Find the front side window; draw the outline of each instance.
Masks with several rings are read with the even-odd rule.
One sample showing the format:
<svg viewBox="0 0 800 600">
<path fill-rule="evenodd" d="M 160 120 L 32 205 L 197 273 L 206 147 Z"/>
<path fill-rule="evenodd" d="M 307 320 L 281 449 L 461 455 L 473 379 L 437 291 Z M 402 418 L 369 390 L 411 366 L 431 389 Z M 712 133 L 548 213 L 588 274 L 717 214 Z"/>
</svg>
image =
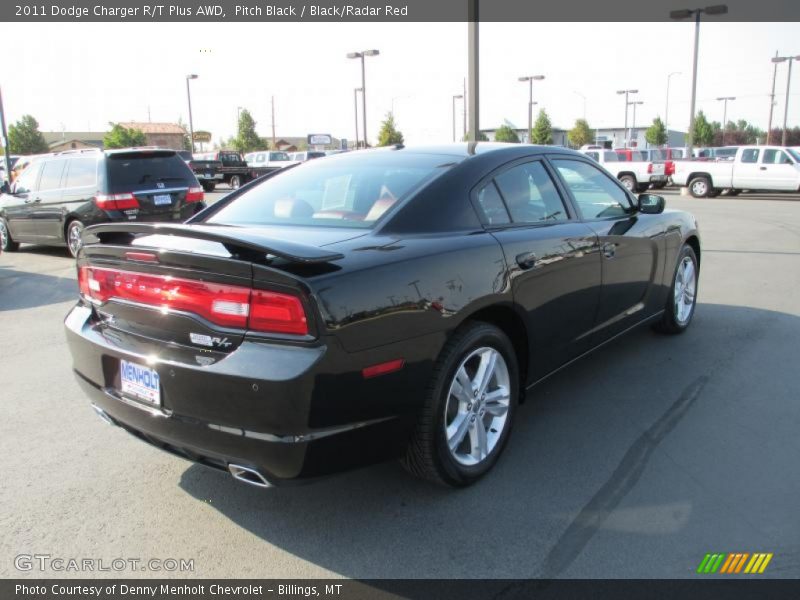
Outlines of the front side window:
<svg viewBox="0 0 800 600">
<path fill-rule="evenodd" d="M 763 164 L 792 164 L 791 159 L 782 150 L 772 149 L 765 149 L 764 151 Z"/>
<path fill-rule="evenodd" d="M 42 163 L 34 163 L 25 168 L 16 179 L 14 189 L 16 193 L 29 193 L 36 190 L 36 185 L 39 173 L 41 172 Z"/>
<path fill-rule="evenodd" d="M 755 163 L 758 161 L 759 151 L 758 149 L 745 149 L 742 153 L 741 163 Z"/>
<path fill-rule="evenodd" d="M 266 180 L 240 195 L 208 218 L 206 222 L 238 226 L 283 225 L 369 228 L 396 203 L 452 166 L 448 158 L 434 155 L 401 155 L 380 153 L 370 157 L 357 155 L 353 158 L 335 161 L 310 161 L 295 169 L 288 169 Z"/>
<path fill-rule="evenodd" d="M 593 219 L 626 216 L 632 207 L 627 193 L 613 180 L 597 167 L 585 162 L 566 159 L 554 159 L 553 163 L 575 199 L 584 219 Z"/>
<path fill-rule="evenodd" d="M 514 223 L 537 223 L 547 221 L 555 221 L 566 220 L 568 216 L 564 206 L 552 180 L 541 162 L 537 161 L 518 165 L 507 170 L 498 175 L 495 180 Z"/>
</svg>

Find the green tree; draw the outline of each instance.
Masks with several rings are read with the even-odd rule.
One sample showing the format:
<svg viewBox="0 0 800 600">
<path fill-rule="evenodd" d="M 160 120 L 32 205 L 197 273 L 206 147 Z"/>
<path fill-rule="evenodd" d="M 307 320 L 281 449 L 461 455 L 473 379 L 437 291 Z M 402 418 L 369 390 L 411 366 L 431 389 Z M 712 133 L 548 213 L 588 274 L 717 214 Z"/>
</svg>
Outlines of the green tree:
<svg viewBox="0 0 800 600">
<path fill-rule="evenodd" d="M 713 144 L 715 133 L 715 128 L 713 124 L 709 122 L 703 112 L 704 111 L 699 111 L 694 120 L 694 124 L 692 130 L 692 138 L 691 143 L 696 146 L 709 146 Z"/>
<path fill-rule="evenodd" d="M 501 142 L 520 143 L 520 140 L 516 133 L 512 128 L 507 125 L 502 125 L 496 130 L 495 135 L 495 142 Z"/>
<path fill-rule="evenodd" d="M 15 123 L 10 125 L 8 129 L 8 138 L 11 154 L 36 154 L 48 152 L 49 148 L 42 134 L 38 129 L 39 125 L 35 118 L 30 115 L 24 115 L 20 120 Z"/>
<path fill-rule="evenodd" d="M 255 150 L 263 149 L 262 139 L 258 136 L 255 130 L 256 123 L 247 109 L 242 109 L 239 115 L 238 129 L 236 137 L 233 142 L 234 148 L 243 153 L 249 152 Z"/>
<path fill-rule="evenodd" d="M 585 119 L 577 119 L 573 128 L 567 133 L 568 140 L 571 145 L 578 148 L 590 143 L 594 140 L 594 133 Z"/>
<path fill-rule="evenodd" d="M 660 117 L 656 117 L 649 128 L 645 131 L 645 138 L 648 144 L 655 146 L 661 146 L 667 143 L 668 139 L 668 134 L 664 124 Z"/>
<path fill-rule="evenodd" d="M 105 148 L 124 148 L 147 145 L 146 135 L 140 130 L 133 128 L 127 128 L 119 124 L 109 123 L 113 128 L 104 136 L 103 143 Z"/>
<path fill-rule="evenodd" d="M 397 144 L 402 144 L 404 140 L 403 134 L 396 128 L 396 124 L 394 118 L 393 113 L 389 112 L 382 123 L 378 138 L 378 146 L 387 146 Z"/>
<path fill-rule="evenodd" d="M 479 132 L 476 141 L 489 141 L 489 139 L 484 132 Z M 462 138 L 462 142 L 465 142 L 470 141 L 469 138 L 470 134 L 469 132 Z"/>
<path fill-rule="evenodd" d="M 553 143 L 552 128 L 551 122 L 545 110 L 541 109 L 534 124 L 530 143 L 542 145 L 549 145 Z"/>
</svg>

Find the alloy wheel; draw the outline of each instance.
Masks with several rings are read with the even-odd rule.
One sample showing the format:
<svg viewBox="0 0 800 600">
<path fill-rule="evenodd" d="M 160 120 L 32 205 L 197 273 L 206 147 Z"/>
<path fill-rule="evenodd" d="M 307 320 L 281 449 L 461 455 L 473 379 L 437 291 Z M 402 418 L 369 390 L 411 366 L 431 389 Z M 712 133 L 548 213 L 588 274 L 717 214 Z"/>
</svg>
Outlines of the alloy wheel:
<svg viewBox="0 0 800 600">
<path fill-rule="evenodd" d="M 72 222 L 68 229 L 68 239 L 67 241 L 70 253 L 76 257 L 82 245 L 81 235 L 83 230 L 82 225 L 78 222 Z"/>
<path fill-rule="evenodd" d="M 695 181 L 692 185 L 692 191 L 694 195 L 700 196 L 704 196 L 707 194 L 708 190 L 707 184 L 703 181 Z"/>
<path fill-rule="evenodd" d="M 0 249 L 6 249 L 8 242 L 8 233 L 5 222 L 6 221 L 0 220 Z"/>
<path fill-rule="evenodd" d="M 473 466 L 485 460 L 498 443 L 506 426 L 511 396 L 509 371 L 503 356 L 492 347 L 481 347 L 471 352 L 461 363 L 456 371 L 449 388 L 445 411 L 444 427 L 447 444 L 451 455 L 460 465 Z"/>
<path fill-rule="evenodd" d="M 677 270 L 674 288 L 675 319 L 682 325 L 688 322 L 695 304 L 696 288 L 696 269 L 695 264 L 690 256 L 684 256 Z"/>
</svg>

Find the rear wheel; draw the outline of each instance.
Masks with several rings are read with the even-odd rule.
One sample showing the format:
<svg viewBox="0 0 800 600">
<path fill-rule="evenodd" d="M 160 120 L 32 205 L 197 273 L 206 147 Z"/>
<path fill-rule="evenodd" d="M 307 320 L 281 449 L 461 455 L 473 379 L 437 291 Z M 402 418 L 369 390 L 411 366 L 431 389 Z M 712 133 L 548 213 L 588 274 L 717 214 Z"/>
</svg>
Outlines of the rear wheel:
<svg viewBox="0 0 800 600">
<path fill-rule="evenodd" d="M 12 240 L 7 221 L 4 217 L 0 217 L 0 249 L 4 252 L 13 252 L 19 250 L 19 243 Z"/>
<path fill-rule="evenodd" d="M 635 192 L 637 188 L 637 183 L 635 178 L 631 175 L 624 175 L 619 178 L 620 181 L 625 188 L 632 192 Z"/>
<path fill-rule="evenodd" d="M 698 284 L 698 267 L 696 255 L 693 248 L 687 244 L 681 249 L 676 267 L 673 282 L 662 319 L 654 325 L 654 329 L 663 333 L 677 334 L 686 330 L 690 324 L 694 313 Z"/>
<path fill-rule="evenodd" d="M 230 180 L 229 184 L 232 189 L 238 189 L 241 185 L 242 181 L 240 176 L 238 175 L 233 175 Z"/>
<path fill-rule="evenodd" d="M 215 182 L 212 181 L 210 182 L 205 181 L 201 183 L 202 187 L 205 192 L 210 193 L 214 191 L 215 187 Z"/>
<path fill-rule="evenodd" d="M 454 334 L 440 355 L 414 434 L 402 463 L 414 475 L 457 488 L 470 485 L 487 473 L 497 461 L 507 441 L 511 429 L 519 394 L 519 373 L 515 351 L 507 336 L 498 328 L 487 323 L 475 322 L 463 327 Z"/>
<path fill-rule="evenodd" d="M 688 187 L 691 195 L 696 198 L 703 198 L 708 197 L 711 193 L 713 188 L 712 188 L 710 180 L 707 176 L 697 176 L 690 181 Z"/>
<path fill-rule="evenodd" d="M 78 252 L 82 246 L 82 241 L 81 236 L 84 229 L 84 224 L 78 220 L 73 220 L 68 223 L 66 230 L 66 238 L 68 250 L 73 257 L 77 257 Z"/>
</svg>

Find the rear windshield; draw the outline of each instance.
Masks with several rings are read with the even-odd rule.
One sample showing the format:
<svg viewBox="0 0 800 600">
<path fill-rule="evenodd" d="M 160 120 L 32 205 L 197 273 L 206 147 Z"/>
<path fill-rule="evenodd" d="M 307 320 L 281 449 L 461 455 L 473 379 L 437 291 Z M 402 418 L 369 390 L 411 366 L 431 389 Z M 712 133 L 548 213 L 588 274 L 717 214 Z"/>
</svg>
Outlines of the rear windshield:
<svg viewBox="0 0 800 600">
<path fill-rule="evenodd" d="M 423 154 L 417 155 L 381 151 L 367 154 L 343 155 L 323 161 L 311 161 L 285 170 L 247 191 L 207 219 L 210 223 L 246 226 L 279 225 L 370 228 L 392 206 L 453 165 L 450 157 Z"/>
<path fill-rule="evenodd" d="M 241 162 L 242 158 L 238 153 L 234 152 L 219 152 L 218 160 L 224 162 Z"/>
<path fill-rule="evenodd" d="M 126 192 L 149 189 L 177 187 L 188 187 L 194 183 L 194 175 L 183 160 L 174 152 L 129 152 L 107 155 L 107 173 L 108 191 L 112 193 L 119 192 Z"/>
<path fill-rule="evenodd" d="M 308 152 L 307 154 L 307 158 L 310 159 L 322 157 L 326 156 L 325 152 L 320 151 L 318 152 Z"/>
</svg>

